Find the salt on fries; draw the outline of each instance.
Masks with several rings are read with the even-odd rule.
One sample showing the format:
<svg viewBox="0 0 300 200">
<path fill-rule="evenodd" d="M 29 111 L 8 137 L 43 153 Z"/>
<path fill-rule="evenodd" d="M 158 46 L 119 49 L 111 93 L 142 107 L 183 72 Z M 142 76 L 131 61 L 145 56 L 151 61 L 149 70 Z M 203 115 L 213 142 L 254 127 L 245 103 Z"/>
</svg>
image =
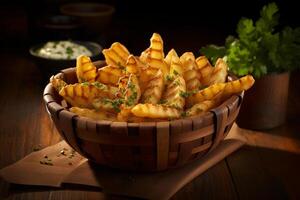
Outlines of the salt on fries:
<svg viewBox="0 0 300 200">
<path fill-rule="evenodd" d="M 248 90 L 254 83 L 254 78 L 250 75 L 245 76 L 237 80 L 226 82 L 228 74 L 228 68 L 226 62 L 220 58 L 217 61 L 215 66 L 212 66 L 207 58 L 203 56 L 196 58 L 192 52 L 186 52 L 179 57 L 176 51 L 172 48 L 164 57 L 163 40 L 159 34 L 154 33 L 150 40 L 150 46 L 142 52 L 140 56 L 135 56 L 130 53 L 125 46 L 117 42 L 113 43 L 109 49 L 104 49 L 103 52 L 107 66 L 105 66 L 97 70 L 89 57 L 82 55 L 77 58 L 76 68 L 76 72 L 78 83 L 72 84 L 68 84 L 59 78 L 52 76 L 50 81 L 59 94 L 65 99 L 70 106 L 70 111 L 75 113 L 80 116 L 87 117 L 96 120 L 124 121 L 131 122 L 158 121 L 170 120 L 197 115 L 202 115 L 220 104 L 234 94 L 238 94 L 244 90 Z"/>
</svg>

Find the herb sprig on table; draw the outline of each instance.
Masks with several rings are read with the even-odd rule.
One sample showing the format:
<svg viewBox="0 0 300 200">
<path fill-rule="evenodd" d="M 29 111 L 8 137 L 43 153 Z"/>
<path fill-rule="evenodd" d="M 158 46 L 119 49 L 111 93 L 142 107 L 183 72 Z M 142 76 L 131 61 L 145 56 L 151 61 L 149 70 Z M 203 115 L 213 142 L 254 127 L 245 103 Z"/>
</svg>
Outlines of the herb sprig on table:
<svg viewBox="0 0 300 200">
<path fill-rule="evenodd" d="M 242 76 L 247 74 L 251 74 L 258 78 L 265 74 L 274 72 L 279 73 L 292 70 L 297 67 L 300 67 L 300 27 L 294 29 L 287 27 L 280 31 L 276 31 L 277 26 L 279 23 L 279 10 L 276 3 L 270 3 L 262 8 L 259 19 L 255 23 L 252 19 L 246 18 L 242 18 L 238 23 L 236 31 L 237 33 L 237 37 L 232 36 L 228 36 L 224 46 L 209 45 L 205 47 L 201 48 L 200 52 L 209 58 L 214 64 L 218 58 L 222 57 L 226 60 L 231 71 L 238 76 Z"/>
</svg>

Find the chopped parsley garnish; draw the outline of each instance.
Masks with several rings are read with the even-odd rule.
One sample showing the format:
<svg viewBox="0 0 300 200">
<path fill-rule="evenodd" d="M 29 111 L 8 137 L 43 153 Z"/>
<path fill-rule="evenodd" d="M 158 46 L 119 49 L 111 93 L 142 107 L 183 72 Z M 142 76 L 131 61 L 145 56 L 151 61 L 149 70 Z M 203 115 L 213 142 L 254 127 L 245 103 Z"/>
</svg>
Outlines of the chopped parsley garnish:
<svg viewBox="0 0 300 200">
<path fill-rule="evenodd" d="M 127 83 L 129 84 L 127 85 L 128 89 L 130 89 L 132 94 L 129 96 L 126 102 L 127 107 L 128 106 L 130 106 L 134 105 L 137 98 L 137 91 L 135 90 L 135 86 L 131 81 Z"/>
<path fill-rule="evenodd" d="M 91 84 L 88 82 L 84 82 L 80 84 L 83 86 L 89 86 Z"/>
<path fill-rule="evenodd" d="M 70 56 L 72 56 L 74 52 L 72 48 L 71 47 L 67 47 L 66 49 L 66 53 Z"/>
<path fill-rule="evenodd" d="M 180 96 L 184 98 L 190 97 L 191 96 L 197 93 L 197 91 L 195 90 L 191 91 L 187 91 L 187 92 L 180 91 Z"/>
<path fill-rule="evenodd" d="M 135 101 L 137 98 L 137 93 L 135 90 L 132 94 L 132 95 L 129 96 L 126 103 L 127 106 L 131 106 L 134 105 Z"/>
<path fill-rule="evenodd" d="M 208 86 L 203 85 L 199 87 L 199 90 L 202 90 L 208 87 Z"/>
<path fill-rule="evenodd" d="M 120 105 L 123 104 L 124 100 L 122 99 L 117 99 L 113 100 L 105 98 L 104 100 L 103 98 L 103 102 L 106 104 L 110 103 L 115 111 L 118 112 L 122 111 L 120 109 Z"/>
<path fill-rule="evenodd" d="M 181 117 L 187 117 L 187 111 L 186 113 L 185 111 L 181 113 Z"/>
<path fill-rule="evenodd" d="M 175 80 L 174 83 L 176 86 L 180 86 L 181 85 L 179 81 L 177 80 Z"/>
<path fill-rule="evenodd" d="M 174 77 L 170 75 L 167 75 L 166 78 L 167 81 L 173 81 L 174 79 Z"/>
<path fill-rule="evenodd" d="M 131 82 L 128 83 L 128 88 L 132 90 L 136 89 L 135 88 L 135 85 Z"/>
<path fill-rule="evenodd" d="M 119 88 L 119 91 L 122 97 L 123 95 L 124 97 L 126 90 L 125 88 Z"/>
<path fill-rule="evenodd" d="M 91 84 L 100 89 L 106 89 L 106 85 L 103 84 L 97 81 Z"/>
<path fill-rule="evenodd" d="M 165 99 L 161 99 L 159 102 L 159 104 L 163 104 L 167 103 L 167 100 Z"/>
<path fill-rule="evenodd" d="M 119 62 L 117 63 L 118 67 L 122 70 L 126 70 L 126 67 L 124 66 Z"/>
<path fill-rule="evenodd" d="M 179 105 L 175 103 L 173 104 L 171 104 L 170 107 L 172 107 L 176 109 L 181 109 Z"/>
<path fill-rule="evenodd" d="M 173 71 L 174 75 L 178 75 L 179 73 L 175 70 Z"/>
</svg>

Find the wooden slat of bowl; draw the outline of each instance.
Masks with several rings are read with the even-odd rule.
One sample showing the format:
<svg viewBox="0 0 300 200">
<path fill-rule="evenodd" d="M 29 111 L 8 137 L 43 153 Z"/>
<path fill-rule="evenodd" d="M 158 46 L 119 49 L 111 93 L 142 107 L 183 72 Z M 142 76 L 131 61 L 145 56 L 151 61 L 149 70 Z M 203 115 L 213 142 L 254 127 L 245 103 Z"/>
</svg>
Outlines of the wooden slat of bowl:
<svg viewBox="0 0 300 200">
<path fill-rule="evenodd" d="M 157 122 L 156 125 L 156 146 L 157 153 L 156 151 L 157 157 L 157 169 L 160 170 L 165 170 L 168 166 L 169 149 L 170 125 L 168 121 L 166 122 Z"/>
<path fill-rule="evenodd" d="M 211 149 L 209 150 L 211 151 L 216 148 L 222 139 L 223 139 L 224 133 L 226 126 L 227 126 L 226 121 L 228 117 L 228 109 L 226 106 L 222 106 L 222 105 L 218 107 L 211 110 L 211 111 L 214 115 L 215 133 L 213 140 L 213 144 Z"/>
<path fill-rule="evenodd" d="M 181 120 L 170 121 L 170 141 L 169 158 L 169 166 L 175 166 L 177 159 L 179 148 L 179 143 L 175 141 L 174 140 L 177 134 L 177 137 L 180 137 L 180 134 L 183 134 L 182 129 L 182 124 Z"/>
<path fill-rule="evenodd" d="M 48 103 L 46 104 L 53 102 L 55 102 L 55 100 L 52 95 L 48 94 L 47 94 L 43 96 L 44 101 Z"/>
<path fill-rule="evenodd" d="M 71 147 L 79 153 L 84 156 L 84 154 L 80 147 L 77 137 L 75 133 L 76 133 L 75 126 L 76 128 L 75 121 L 74 117 L 78 117 L 77 115 L 66 110 L 61 110 L 58 115 L 59 121 L 59 126 L 61 129 L 61 134 L 63 134 L 66 141 Z"/>
<path fill-rule="evenodd" d="M 73 72 L 75 72 L 75 68 L 66 68 L 68 69 L 61 70 L 61 72 L 63 75 L 65 82 L 70 83 L 68 84 L 73 84 L 78 82 L 77 78 L 76 73 Z"/>
<path fill-rule="evenodd" d="M 137 168 L 138 168 L 142 165 L 141 160 L 141 153 L 140 146 L 136 145 L 134 145 L 131 147 L 132 159 L 133 159 L 132 164 Z M 132 123 L 128 124 L 128 135 L 131 136 L 139 137 L 139 123 Z"/>
<path fill-rule="evenodd" d="M 193 141 L 185 140 L 181 141 L 178 141 L 179 145 L 179 147 L 177 159 L 176 166 L 179 166 L 186 162 L 189 158 L 190 157 L 193 146 Z M 192 120 L 190 119 L 183 119 L 182 121 L 181 119 L 182 127 L 182 132 L 180 136 L 183 138 L 187 138 L 189 136 L 186 134 L 190 134 L 192 131 Z"/>
<path fill-rule="evenodd" d="M 156 143 L 156 136 L 155 138 L 156 132 L 156 123 L 154 122 L 143 122 L 139 123 L 139 136 L 147 139 L 149 143 L 149 146 L 143 146 L 139 145 L 140 147 L 140 151 L 141 163 L 140 168 L 143 169 L 147 169 L 151 171 L 154 171 L 152 170 L 156 169 L 156 147 L 155 149 Z"/>
</svg>

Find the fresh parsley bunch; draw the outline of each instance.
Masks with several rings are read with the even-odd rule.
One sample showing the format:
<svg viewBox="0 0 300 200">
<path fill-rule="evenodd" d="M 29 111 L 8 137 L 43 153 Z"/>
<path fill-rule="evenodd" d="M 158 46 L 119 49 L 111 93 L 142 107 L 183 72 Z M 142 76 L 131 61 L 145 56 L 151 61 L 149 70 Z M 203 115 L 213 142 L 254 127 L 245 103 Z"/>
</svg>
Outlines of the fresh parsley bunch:
<svg viewBox="0 0 300 200">
<path fill-rule="evenodd" d="M 270 3 L 262 8 L 259 19 L 254 23 L 252 19 L 242 18 L 237 25 L 237 38 L 233 36 L 228 36 L 225 42 L 225 46 L 208 45 L 208 46 L 201 48 L 200 52 L 209 58 L 214 63 L 216 62 L 217 58 L 222 57 L 226 60 L 231 71 L 238 76 L 242 76 L 247 74 L 251 74 L 255 77 L 258 78 L 265 74 L 274 72 L 279 73 L 292 70 L 293 69 L 300 66 L 300 28 L 293 29 L 289 27 L 285 28 L 280 32 L 275 29 L 278 24 L 279 18 L 278 8 L 276 3 Z"/>
</svg>

